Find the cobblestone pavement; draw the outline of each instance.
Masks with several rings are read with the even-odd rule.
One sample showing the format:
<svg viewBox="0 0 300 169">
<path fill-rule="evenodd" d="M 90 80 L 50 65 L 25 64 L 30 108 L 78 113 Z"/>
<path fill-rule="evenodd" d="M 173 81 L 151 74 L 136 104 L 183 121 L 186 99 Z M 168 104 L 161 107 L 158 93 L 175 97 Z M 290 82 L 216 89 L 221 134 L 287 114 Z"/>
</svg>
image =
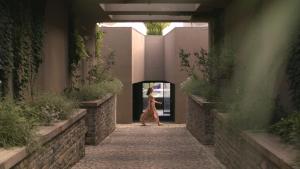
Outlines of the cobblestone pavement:
<svg viewBox="0 0 300 169">
<path fill-rule="evenodd" d="M 106 139 L 98 146 L 90 146 L 86 147 L 86 156 L 77 164 L 72 169 L 225 169 L 205 146 L 202 145 L 186 130 L 185 125 L 169 124 L 165 124 L 159 127 L 153 124 L 149 124 L 148 126 L 142 126 L 138 124 L 133 124 L 129 125 L 118 125 L 116 131 Z"/>
</svg>

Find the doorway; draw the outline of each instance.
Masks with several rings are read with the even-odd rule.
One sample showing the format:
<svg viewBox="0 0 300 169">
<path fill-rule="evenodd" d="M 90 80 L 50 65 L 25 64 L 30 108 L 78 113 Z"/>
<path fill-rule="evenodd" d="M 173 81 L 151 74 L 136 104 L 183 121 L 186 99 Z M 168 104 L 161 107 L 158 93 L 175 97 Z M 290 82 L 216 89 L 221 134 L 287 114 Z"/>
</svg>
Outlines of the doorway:
<svg viewBox="0 0 300 169">
<path fill-rule="evenodd" d="M 133 85 L 133 121 L 135 122 L 139 121 L 140 116 L 143 111 L 147 108 L 148 104 L 148 97 L 146 94 L 149 87 L 153 87 L 153 95 L 157 101 L 161 102 L 163 104 L 156 104 L 157 111 L 159 115 L 159 117 L 161 121 L 174 122 L 175 116 L 174 107 L 175 109 L 175 85 L 169 82 L 163 81 L 146 81 L 138 83 L 137 83 Z"/>
</svg>

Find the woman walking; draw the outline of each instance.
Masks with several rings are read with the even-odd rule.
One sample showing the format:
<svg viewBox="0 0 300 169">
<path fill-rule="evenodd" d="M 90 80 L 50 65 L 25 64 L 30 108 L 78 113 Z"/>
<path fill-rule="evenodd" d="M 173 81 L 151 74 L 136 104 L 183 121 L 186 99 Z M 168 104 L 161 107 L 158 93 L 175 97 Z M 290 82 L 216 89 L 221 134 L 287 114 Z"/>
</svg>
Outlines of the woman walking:
<svg viewBox="0 0 300 169">
<path fill-rule="evenodd" d="M 145 127 L 146 123 L 144 122 L 149 121 L 155 121 L 158 125 L 159 127 L 161 124 L 159 120 L 159 116 L 156 109 L 155 105 L 156 103 L 158 104 L 162 104 L 161 102 L 157 102 L 153 96 L 152 97 L 153 90 L 154 89 L 150 87 L 147 92 L 148 98 L 148 105 L 146 109 L 146 111 L 145 109 L 141 115 L 140 120 L 143 126 L 144 125 Z"/>
</svg>

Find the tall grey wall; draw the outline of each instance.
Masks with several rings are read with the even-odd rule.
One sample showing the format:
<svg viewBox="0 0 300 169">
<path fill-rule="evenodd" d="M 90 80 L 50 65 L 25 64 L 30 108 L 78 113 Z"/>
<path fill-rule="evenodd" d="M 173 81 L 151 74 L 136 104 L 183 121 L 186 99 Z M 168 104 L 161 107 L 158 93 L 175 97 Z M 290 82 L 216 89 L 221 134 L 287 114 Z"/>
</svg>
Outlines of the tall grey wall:
<svg viewBox="0 0 300 169">
<path fill-rule="evenodd" d="M 45 32 L 43 52 L 43 62 L 40 68 L 39 75 L 37 82 L 40 90 L 46 90 L 54 92 L 62 92 L 68 85 L 68 32 L 68 10 L 67 6 L 64 1 L 58 0 L 47 0 L 46 8 L 45 21 Z"/>
<path fill-rule="evenodd" d="M 145 36 L 145 62 L 145 80 L 151 81 L 160 80 L 164 80 L 165 78 L 164 73 L 165 69 L 164 46 L 165 46 L 164 42 L 164 38 L 163 36 L 151 35 L 147 35 L 149 36 Z"/>
</svg>

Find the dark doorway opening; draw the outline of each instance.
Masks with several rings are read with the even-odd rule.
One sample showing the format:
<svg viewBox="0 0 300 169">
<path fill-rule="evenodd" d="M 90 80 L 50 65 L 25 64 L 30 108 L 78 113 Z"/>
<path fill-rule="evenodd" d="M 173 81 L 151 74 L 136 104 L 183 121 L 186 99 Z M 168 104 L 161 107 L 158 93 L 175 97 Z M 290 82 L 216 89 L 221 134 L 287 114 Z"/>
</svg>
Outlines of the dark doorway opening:
<svg viewBox="0 0 300 169">
<path fill-rule="evenodd" d="M 146 109 L 148 101 L 148 97 L 146 93 L 149 87 L 152 87 L 154 89 L 153 94 L 156 100 L 163 103 L 162 104 L 162 105 L 157 104 L 156 107 L 161 121 L 174 122 L 175 116 L 175 111 L 174 113 L 175 105 L 175 85 L 172 83 L 165 81 L 145 81 L 133 84 L 133 121 L 135 122 L 139 121 L 140 116 L 144 109 Z"/>
</svg>

